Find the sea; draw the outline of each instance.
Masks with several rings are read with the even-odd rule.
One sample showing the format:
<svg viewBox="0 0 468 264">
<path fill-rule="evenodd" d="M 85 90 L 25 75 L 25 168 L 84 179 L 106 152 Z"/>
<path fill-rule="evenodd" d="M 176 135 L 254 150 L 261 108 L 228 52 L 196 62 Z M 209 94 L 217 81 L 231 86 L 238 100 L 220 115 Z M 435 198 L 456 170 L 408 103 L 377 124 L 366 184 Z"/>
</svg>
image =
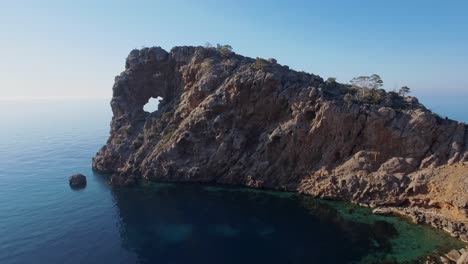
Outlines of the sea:
<svg viewBox="0 0 468 264">
<path fill-rule="evenodd" d="M 91 159 L 106 141 L 109 134 L 111 115 L 109 100 L 99 99 L 19 99 L 15 100 L 0 100 L 0 264 L 25 263 L 204 263 L 245 263 L 418 263 L 426 255 L 444 253 L 453 248 L 461 248 L 463 244 L 445 233 L 427 226 L 413 224 L 402 218 L 373 215 L 369 209 L 347 203 L 316 199 L 293 193 L 211 185 L 141 182 L 138 186 L 116 188 L 108 185 L 108 175 L 99 174 L 91 169 Z M 74 173 L 86 174 L 88 182 L 86 188 L 78 190 L 70 189 L 67 178 Z M 462 117 L 463 110 L 449 108 Z"/>
</svg>

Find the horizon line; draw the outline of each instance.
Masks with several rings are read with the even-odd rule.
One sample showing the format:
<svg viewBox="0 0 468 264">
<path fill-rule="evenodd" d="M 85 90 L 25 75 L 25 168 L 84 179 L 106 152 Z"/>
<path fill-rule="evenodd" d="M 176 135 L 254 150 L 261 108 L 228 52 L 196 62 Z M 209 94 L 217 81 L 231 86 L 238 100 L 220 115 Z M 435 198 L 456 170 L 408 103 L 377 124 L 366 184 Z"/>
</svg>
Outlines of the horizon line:
<svg viewBox="0 0 468 264">
<path fill-rule="evenodd" d="M 113 96 L 8 96 L 4 97 L 0 97 L 0 101 L 9 101 L 30 100 L 77 100 L 96 99 L 100 99 L 105 100 L 103 99 L 111 100 Z"/>
</svg>

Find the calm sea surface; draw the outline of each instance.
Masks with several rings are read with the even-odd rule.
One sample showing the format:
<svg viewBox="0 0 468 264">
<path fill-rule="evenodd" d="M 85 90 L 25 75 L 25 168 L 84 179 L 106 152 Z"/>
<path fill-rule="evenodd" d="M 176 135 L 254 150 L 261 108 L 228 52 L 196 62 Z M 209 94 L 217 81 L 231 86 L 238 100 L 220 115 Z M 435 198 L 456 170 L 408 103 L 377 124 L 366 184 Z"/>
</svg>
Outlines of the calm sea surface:
<svg viewBox="0 0 468 264">
<path fill-rule="evenodd" d="M 294 194 L 215 186 L 145 183 L 133 188 L 110 188 L 106 176 L 93 173 L 90 166 L 92 157 L 107 139 L 111 114 L 107 102 L 100 100 L 85 101 L 0 101 L 0 263 L 255 263 L 371 263 L 385 260 L 412 261 L 423 255 L 462 246 L 459 242 L 432 228 L 414 225 L 393 217 L 373 216 L 369 210 L 344 203 L 322 201 Z M 88 176 L 88 187 L 77 192 L 68 187 L 68 175 L 82 173 Z"/>
</svg>

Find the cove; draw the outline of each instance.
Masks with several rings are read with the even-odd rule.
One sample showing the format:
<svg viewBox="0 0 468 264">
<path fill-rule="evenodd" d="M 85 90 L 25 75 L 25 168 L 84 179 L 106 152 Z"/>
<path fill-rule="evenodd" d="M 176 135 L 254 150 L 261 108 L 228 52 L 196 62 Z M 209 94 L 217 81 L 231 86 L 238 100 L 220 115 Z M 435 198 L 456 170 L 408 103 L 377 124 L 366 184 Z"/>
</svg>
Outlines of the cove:
<svg viewBox="0 0 468 264">
<path fill-rule="evenodd" d="M 461 247 L 462 243 L 440 231 L 427 226 L 415 225 L 396 217 L 373 215 L 370 209 L 341 202 L 319 200 L 299 194 L 232 187 L 212 186 L 193 184 L 175 184 L 144 182 L 137 187 L 114 188 L 113 195 L 118 208 L 121 221 L 121 237 L 124 247 L 136 253 L 141 263 L 151 263 L 157 260 L 163 263 L 386 263 L 418 262 L 426 255 L 443 253 L 453 248 Z"/>
</svg>

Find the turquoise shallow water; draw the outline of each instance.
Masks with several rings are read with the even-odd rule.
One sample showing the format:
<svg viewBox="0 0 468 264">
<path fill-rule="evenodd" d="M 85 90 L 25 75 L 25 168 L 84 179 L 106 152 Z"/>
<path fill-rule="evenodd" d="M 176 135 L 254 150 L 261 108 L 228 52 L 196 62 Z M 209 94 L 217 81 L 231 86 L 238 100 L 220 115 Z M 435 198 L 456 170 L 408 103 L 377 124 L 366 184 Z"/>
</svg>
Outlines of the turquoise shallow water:
<svg viewBox="0 0 468 264">
<path fill-rule="evenodd" d="M 108 103 L 100 101 L 78 101 L 0 102 L 0 225 L 0 263 L 246 263 L 378 263 L 385 260 L 401 262 L 415 260 L 422 255 L 460 246 L 459 242 L 434 229 L 410 224 L 397 218 L 372 215 L 369 210 L 344 203 L 322 201 L 294 194 L 215 186 L 162 184 L 146 182 L 135 188 L 110 188 L 106 183 L 106 176 L 93 173 L 90 167 L 91 157 L 107 139 L 110 116 Z M 68 187 L 68 176 L 78 172 L 88 175 L 88 186 L 76 192 Z"/>
</svg>

